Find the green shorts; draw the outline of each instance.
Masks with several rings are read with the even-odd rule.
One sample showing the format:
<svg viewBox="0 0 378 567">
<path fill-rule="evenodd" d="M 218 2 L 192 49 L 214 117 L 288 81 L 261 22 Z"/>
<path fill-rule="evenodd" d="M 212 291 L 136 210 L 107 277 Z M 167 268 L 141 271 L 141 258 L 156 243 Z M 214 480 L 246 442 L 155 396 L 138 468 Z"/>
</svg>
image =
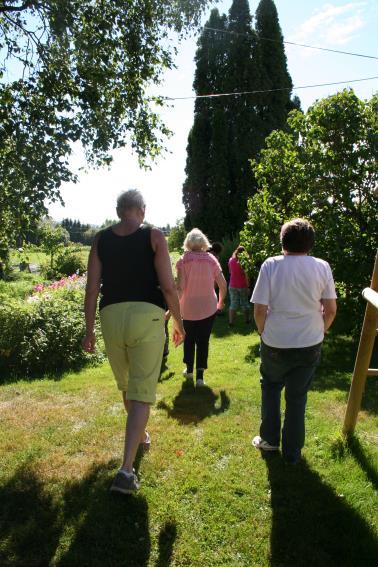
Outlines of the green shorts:
<svg viewBox="0 0 378 567">
<path fill-rule="evenodd" d="M 156 398 L 156 389 L 161 367 L 165 339 L 164 318 L 165 312 L 160 307 L 144 302 L 123 302 L 106 306 L 100 312 L 101 327 L 107 355 L 118 386 L 119 390 L 126 392 L 126 399 L 150 403 L 154 403 Z"/>
</svg>

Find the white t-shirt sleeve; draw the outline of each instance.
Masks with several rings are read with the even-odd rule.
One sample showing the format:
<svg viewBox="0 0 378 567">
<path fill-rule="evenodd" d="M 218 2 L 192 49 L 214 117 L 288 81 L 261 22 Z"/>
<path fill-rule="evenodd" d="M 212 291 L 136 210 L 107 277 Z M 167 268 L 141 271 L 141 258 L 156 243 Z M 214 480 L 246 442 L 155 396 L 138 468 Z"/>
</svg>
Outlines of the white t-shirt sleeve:
<svg viewBox="0 0 378 567">
<path fill-rule="evenodd" d="M 268 267 L 267 262 L 264 262 L 260 270 L 259 275 L 254 288 L 250 302 L 265 305 L 269 305 L 270 293 L 270 285 L 269 280 Z"/>
<path fill-rule="evenodd" d="M 322 299 L 336 299 L 337 297 L 334 281 L 331 269 L 328 263 L 326 263 L 327 278 L 327 282 L 321 296 Z"/>
</svg>

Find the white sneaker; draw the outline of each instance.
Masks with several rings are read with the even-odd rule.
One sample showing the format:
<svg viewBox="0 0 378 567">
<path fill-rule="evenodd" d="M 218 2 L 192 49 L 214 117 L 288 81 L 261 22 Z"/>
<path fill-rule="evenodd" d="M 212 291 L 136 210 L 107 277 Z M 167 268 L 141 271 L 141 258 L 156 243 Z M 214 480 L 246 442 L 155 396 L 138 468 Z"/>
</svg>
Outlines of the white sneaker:
<svg viewBox="0 0 378 567">
<path fill-rule="evenodd" d="M 266 451 L 275 451 L 279 450 L 279 447 L 277 446 L 270 445 L 267 441 L 263 440 L 260 436 L 255 436 L 252 440 L 252 444 L 255 448 L 260 449 Z"/>
<path fill-rule="evenodd" d="M 196 381 L 196 387 L 201 387 L 205 386 L 205 383 L 203 379 L 199 379 L 197 380 Z"/>
<path fill-rule="evenodd" d="M 193 372 L 191 372 L 191 373 L 186 370 L 188 369 L 184 369 L 182 373 L 184 377 L 189 378 L 187 379 L 192 379 L 193 377 Z"/>
</svg>

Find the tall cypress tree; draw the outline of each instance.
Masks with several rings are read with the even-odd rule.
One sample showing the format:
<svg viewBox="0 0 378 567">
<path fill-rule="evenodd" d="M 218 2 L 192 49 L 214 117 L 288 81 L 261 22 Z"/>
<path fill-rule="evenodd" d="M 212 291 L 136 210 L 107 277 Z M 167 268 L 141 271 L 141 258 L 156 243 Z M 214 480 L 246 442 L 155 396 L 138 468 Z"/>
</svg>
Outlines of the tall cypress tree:
<svg viewBox="0 0 378 567">
<path fill-rule="evenodd" d="M 262 93 L 259 102 L 259 116 L 261 120 L 261 126 L 264 138 L 273 130 L 285 128 L 288 111 L 300 105 L 298 97 L 291 101 L 292 81 L 288 71 L 283 39 L 276 7 L 273 0 L 260 0 L 256 13 L 256 30 L 258 37 L 258 51 L 260 60 L 261 78 L 261 86 L 262 90 L 277 89 L 285 89 L 269 93 Z"/>
<path fill-rule="evenodd" d="M 248 0 L 233 0 L 228 17 L 220 16 L 218 10 L 214 9 L 205 27 L 221 30 L 217 32 L 204 29 L 198 43 L 194 88 L 197 94 L 241 92 L 274 89 L 285 89 L 277 92 L 196 100 L 194 123 L 188 139 L 186 172 L 187 176 L 183 189 L 186 214 L 185 225 L 187 229 L 197 226 L 206 232 L 210 238 L 220 240 L 223 236 L 237 233 L 242 227 L 246 217 L 247 198 L 256 191 L 256 184 L 250 166 L 250 159 L 258 157 L 266 137 L 274 129 L 280 129 L 285 126 L 288 111 L 300 104 L 290 98 L 292 86 L 291 78 L 288 72 L 283 40 L 276 9 L 273 0 L 261 0 L 256 13 L 256 29 L 253 29 Z"/>
<path fill-rule="evenodd" d="M 210 151 L 212 135 L 213 105 L 211 98 L 206 99 L 196 99 L 194 111 L 194 122 L 188 138 L 186 170 L 186 179 L 183 186 L 183 201 L 186 211 L 185 226 L 188 230 L 197 225 L 207 231 L 207 224 L 209 197 L 208 181 L 210 162 Z M 224 33 L 214 33 L 204 29 L 198 41 L 198 47 L 195 58 L 196 68 L 193 86 L 197 95 L 219 92 L 224 62 Z M 213 9 L 206 26 L 224 31 L 226 23 L 226 17 L 220 15 L 218 9 Z"/>
<path fill-rule="evenodd" d="M 226 226 L 227 234 L 237 233 L 242 226 L 245 219 L 247 197 L 254 193 L 254 185 L 249 160 L 256 155 L 262 144 L 259 122 L 256 112 L 257 95 L 242 95 L 227 98 L 226 105 L 227 120 L 229 127 L 229 158 L 230 178 L 228 210 L 228 221 Z M 228 23 L 228 53 L 225 84 L 224 85 L 226 92 L 239 92 L 252 91 L 260 88 L 260 72 L 256 55 L 257 41 L 256 34 L 252 27 L 252 21 L 248 0 L 234 0 L 229 12 Z"/>
</svg>

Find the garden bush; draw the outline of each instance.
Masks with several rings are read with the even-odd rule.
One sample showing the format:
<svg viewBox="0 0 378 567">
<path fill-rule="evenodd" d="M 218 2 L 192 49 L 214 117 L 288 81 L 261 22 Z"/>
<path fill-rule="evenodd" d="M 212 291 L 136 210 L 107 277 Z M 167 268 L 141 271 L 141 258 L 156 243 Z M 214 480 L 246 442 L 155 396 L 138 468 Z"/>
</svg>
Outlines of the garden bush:
<svg viewBox="0 0 378 567">
<path fill-rule="evenodd" d="M 86 265 L 84 260 L 80 254 L 74 249 L 66 248 L 58 255 L 55 261 L 54 266 L 56 277 L 60 277 L 69 276 L 73 274 L 83 274 L 86 270 Z"/>
<path fill-rule="evenodd" d="M 57 373 L 70 369 L 77 369 L 89 362 L 99 362 L 103 357 L 100 340 L 97 354 L 93 357 L 84 352 L 80 343 L 85 333 L 85 326 L 83 308 L 84 286 L 84 278 L 74 278 L 61 280 L 46 287 L 41 284 L 36 285 L 34 294 L 25 301 L 4 296 L 0 308 L 0 370 L 2 376 L 30 377 L 38 375 Z M 97 335 L 100 336 L 98 320 L 96 326 Z"/>
</svg>

